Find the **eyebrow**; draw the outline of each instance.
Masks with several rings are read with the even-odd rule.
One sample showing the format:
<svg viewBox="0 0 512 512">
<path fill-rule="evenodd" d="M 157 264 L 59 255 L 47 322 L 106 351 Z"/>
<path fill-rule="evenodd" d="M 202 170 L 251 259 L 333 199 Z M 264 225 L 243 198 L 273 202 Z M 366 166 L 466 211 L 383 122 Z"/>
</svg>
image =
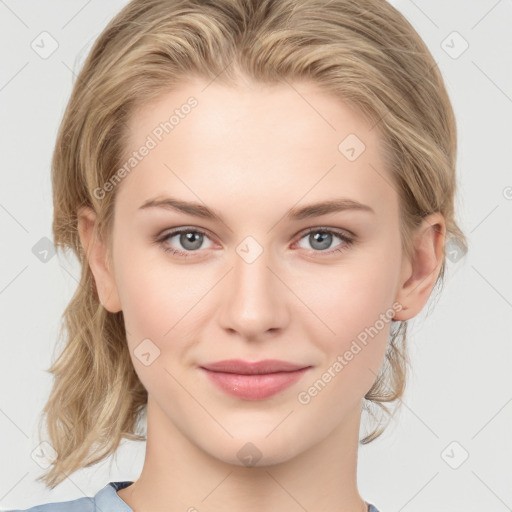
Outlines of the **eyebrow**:
<svg viewBox="0 0 512 512">
<path fill-rule="evenodd" d="M 285 216 L 289 220 L 301 220 L 347 210 L 352 210 L 375 213 L 371 207 L 362 203 L 346 198 L 338 198 L 324 201 L 300 207 L 290 209 Z M 187 214 L 201 218 L 224 222 L 220 213 L 200 203 L 183 201 L 172 197 L 157 197 L 146 201 L 139 207 L 139 210 L 144 210 L 152 208 L 161 208 L 174 211 L 178 211 Z"/>
</svg>

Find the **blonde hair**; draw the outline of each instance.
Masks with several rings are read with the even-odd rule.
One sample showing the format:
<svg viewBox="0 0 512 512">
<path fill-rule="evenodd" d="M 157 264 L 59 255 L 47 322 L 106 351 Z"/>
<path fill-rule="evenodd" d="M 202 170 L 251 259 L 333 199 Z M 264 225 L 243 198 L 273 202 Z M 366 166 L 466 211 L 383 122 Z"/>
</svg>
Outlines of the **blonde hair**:
<svg viewBox="0 0 512 512">
<path fill-rule="evenodd" d="M 236 87 L 246 77 L 261 83 L 276 84 L 285 79 L 313 81 L 362 113 L 381 133 L 388 163 L 401 204 L 401 232 L 403 248 L 410 255 L 412 232 L 429 213 L 442 212 L 446 222 L 446 235 L 454 238 L 462 249 L 467 250 L 465 237 L 454 219 L 454 197 L 456 189 L 456 122 L 442 76 L 425 43 L 402 14 L 383 0 L 132 0 L 111 20 L 94 44 L 78 76 L 59 129 L 52 164 L 54 214 L 53 231 L 55 246 L 72 250 L 82 264 L 80 284 L 65 311 L 59 335 L 65 346 L 49 370 L 56 378 L 39 423 L 45 418 L 49 437 L 57 456 L 46 474 L 38 478 L 53 488 L 77 469 L 87 467 L 114 453 L 122 439 L 145 440 L 145 434 L 136 430 L 147 406 L 147 392 L 134 370 L 127 347 L 123 313 L 110 313 L 101 306 L 92 274 L 77 231 L 77 213 L 80 206 L 90 206 L 97 212 L 97 235 L 110 243 L 115 190 L 98 199 L 93 190 L 103 186 L 123 163 L 127 146 L 127 122 L 135 109 L 169 91 L 188 77 L 198 77 Z M 407 322 L 393 322 L 385 361 L 371 389 L 365 396 L 365 409 L 373 415 L 376 410 L 391 416 L 386 404 L 398 400 L 404 393 L 407 367 L 406 338 Z M 381 435 L 387 425 L 380 425 L 360 442 L 367 443 Z M 445 258 L 436 285 L 444 280 Z"/>
</svg>

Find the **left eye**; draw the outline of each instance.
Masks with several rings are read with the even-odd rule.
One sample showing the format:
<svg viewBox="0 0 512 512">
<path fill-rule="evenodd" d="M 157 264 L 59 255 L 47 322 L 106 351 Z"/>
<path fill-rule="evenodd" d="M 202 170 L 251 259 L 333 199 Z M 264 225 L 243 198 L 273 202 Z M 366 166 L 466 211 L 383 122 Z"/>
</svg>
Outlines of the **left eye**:
<svg viewBox="0 0 512 512">
<path fill-rule="evenodd" d="M 300 240 L 307 238 L 308 242 L 317 248 L 314 252 L 325 252 L 326 254 L 330 254 L 347 249 L 354 241 L 354 238 L 343 232 L 326 228 L 312 228 L 307 231 L 305 235 L 302 236 Z M 339 238 L 343 243 L 338 245 L 337 248 L 325 251 L 332 244 L 333 236 Z"/>
<path fill-rule="evenodd" d="M 191 256 L 193 252 L 197 252 L 201 247 L 205 238 L 209 239 L 207 233 L 198 229 L 182 228 L 168 233 L 158 240 L 164 251 L 183 257 L 187 257 Z M 313 248 L 313 252 L 329 254 L 346 250 L 350 245 L 354 243 L 354 238 L 344 231 L 335 230 L 327 228 L 311 228 L 299 238 L 299 242 L 307 237 Z M 185 250 L 176 249 L 171 246 L 168 241 L 178 236 L 178 241 Z M 343 241 L 335 249 L 327 250 L 333 241 L 333 236 Z"/>
</svg>

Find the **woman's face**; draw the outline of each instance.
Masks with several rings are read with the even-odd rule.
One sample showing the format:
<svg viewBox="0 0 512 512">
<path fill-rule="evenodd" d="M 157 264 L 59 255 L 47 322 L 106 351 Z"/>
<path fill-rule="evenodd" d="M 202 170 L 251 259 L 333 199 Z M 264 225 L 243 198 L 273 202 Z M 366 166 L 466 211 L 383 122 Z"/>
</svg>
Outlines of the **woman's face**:
<svg viewBox="0 0 512 512">
<path fill-rule="evenodd" d="M 354 110 L 308 83 L 267 87 L 259 85 L 230 88 L 214 83 L 191 81 L 146 107 L 137 110 L 131 119 L 128 153 L 132 156 L 118 185 L 107 184 L 98 194 L 116 192 L 112 261 L 114 289 L 109 298 L 103 293 L 103 306 L 112 311 L 122 309 L 126 325 L 128 345 L 135 370 L 147 390 L 153 411 L 168 431 L 174 431 L 214 457 L 233 464 L 246 465 L 247 453 L 260 465 L 282 462 L 303 452 L 330 436 L 341 435 L 359 421 L 362 398 L 372 386 L 384 358 L 392 315 L 401 309 L 398 293 L 408 269 L 401 252 L 398 197 L 383 161 L 378 131 Z M 227 376 L 225 383 L 231 392 L 222 389 L 204 365 L 230 359 L 247 361 L 281 360 L 304 368 L 291 383 L 282 373 L 272 378 Z M 330 200 L 342 207 L 330 211 L 305 207 Z M 192 206 L 172 208 L 173 203 Z"/>
</svg>

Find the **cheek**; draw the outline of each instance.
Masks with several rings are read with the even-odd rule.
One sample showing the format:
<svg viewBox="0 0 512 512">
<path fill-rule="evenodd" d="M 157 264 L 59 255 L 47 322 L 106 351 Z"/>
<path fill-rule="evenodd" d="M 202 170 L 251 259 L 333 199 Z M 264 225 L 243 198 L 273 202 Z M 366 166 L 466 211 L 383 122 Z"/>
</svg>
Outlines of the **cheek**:
<svg viewBox="0 0 512 512">
<path fill-rule="evenodd" d="M 163 340 L 165 334 L 184 317 L 199 300 L 209 280 L 198 275 L 197 266 L 193 268 L 173 263 L 159 247 L 146 247 L 140 242 L 141 247 L 135 247 L 131 244 L 131 250 L 124 253 L 130 256 L 120 258 L 116 265 L 116 281 L 126 323 L 136 332 L 148 337 L 154 336 Z M 119 254 L 123 254 L 123 242 L 119 242 Z"/>
<path fill-rule="evenodd" d="M 308 303 L 312 305 L 312 309 L 326 324 L 326 334 L 330 331 L 333 336 L 343 338 L 356 335 L 360 331 L 376 322 L 392 305 L 394 301 L 394 292 L 396 284 L 396 270 L 389 265 L 379 264 L 378 260 L 373 261 L 369 260 L 367 264 L 361 263 L 337 269 L 330 269 L 324 280 L 325 285 L 320 288 L 316 280 L 312 279 L 305 293 L 308 297 Z"/>
<path fill-rule="evenodd" d="M 138 271 L 134 264 L 134 268 L 127 266 L 119 273 L 120 284 L 118 288 L 127 330 L 138 337 L 157 338 L 163 334 L 164 325 L 167 324 L 167 330 L 172 324 L 172 309 L 168 308 L 166 302 L 170 300 L 171 294 L 166 295 L 164 284 L 160 281 L 159 286 L 153 272 L 147 270 L 147 268 L 139 267 Z"/>
<path fill-rule="evenodd" d="M 145 388 L 154 396 L 160 396 L 164 389 L 168 399 L 176 401 L 180 398 L 180 387 L 172 377 L 180 380 L 180 371 L 184 353 L 189 342 L 188 323 L 193 320 L 193 303 L 197 301 L 179 272 L 169 266 L 165 267 L 160 263 L 148 262 L 146 252 L 145 261 L 134 252 L 120 264 L 118 276 L 119 282 L 118 287 L 127 335 L 127 341 L 134 369 Z"/>
<path fill-rule="evenodd" d="M 138 351 L 142 350 L 142 340 L 150 339 L 157 349 L 147 342 L 148 347 L 159 355 L 155 367 L 166 368 L 174 374 L 187 364 L 187 352 L 199 337 L 195 335 L 200 327 L 201 300 L 211 288 L 214 281 L 209 271 L 196 265 L 179 265 L 168 261 L 165 254 L 160 254 L 154 249 L 131 250 L 129 258 L 122 258 L 116 265 L 116 281 L 121 302 L 131 356 L 137 372 L 142 382 L 156 378 L 155 372 L 151 372 L 136 359 Z"/>
<path fill-rule="evenodd" d="M 309 339 L 316 340 L 325 356 L 324 367 L 329 368 L 338 360 L 338 356 L 342 356 L 343 373 L 345 377 L 337 380 L 341 383 L 345 378 L 349 382 L 360 380 L 362 387 L 368 388 L 374 380 L 382 364 L 389 339 L 389 332 L 395 311 L 393 307 L 395 290 L 400 268 L 400 260 L 396 245 L 381 246 L 378 250 L 369 251 L 339 267 L 326 269 L 322 280 L 311 280 L 304 291 L 312 310 L 317 315 L 308 321 L 310 333 Z M 325 283 L 320 288 L 318 283 Z"/>
</svg>

